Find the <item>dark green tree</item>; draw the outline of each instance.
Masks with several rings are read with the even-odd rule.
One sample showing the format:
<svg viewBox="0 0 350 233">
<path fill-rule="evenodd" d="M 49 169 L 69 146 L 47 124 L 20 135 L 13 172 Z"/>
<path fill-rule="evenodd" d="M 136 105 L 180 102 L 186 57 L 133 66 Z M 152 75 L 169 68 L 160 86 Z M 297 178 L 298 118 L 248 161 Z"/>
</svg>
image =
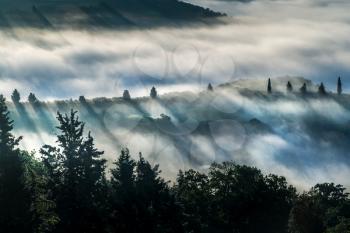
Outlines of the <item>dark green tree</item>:
<svg viewBox="0 0 350 233">
<path fill-rule="evenodd" d="M 345 192 L 345 188 L 340 185 L 336 185 L 332 183 L 325 183 L 323 184 L 318 184 L 311 189 L 310 191 L 303 194 L 298 198 L 291 211 L 289 221 L 289 231 L 292 233 L 312 233 L 325 232 L 327 229 L 334 230 L 338 227 L 342 227 L 344 219 L 350 218 L 350 209 L 349 194 Z"/>
<path fill-rule="evenodd" d="M 153 86 L 151 89 L 150 93 L 150 97 L 153 98 L 157 98 L 157 91 L 155 87 Z"/>
<path fill-rule="evenodd" d="M 38 101 L 38 100 L 35 95 L 36 94 L 30 93 L 28 97 L 28 102 L 32 104 L 36 104 Z"/>
<path fill-rule="evenodd" d="M 165 181 L 160 176 L 159 165 L 151 166 L 149 162 L 144 159 L 140 153 L 140 157 L 137 163 L 136 170 L 136 189 L 138 204 L 138 209 L 139 231 L 150 232 L 173 232 L 175 233 L 182 232 L 181 219 L 181 214 L 180 209 L 176 202 L 175 197 L 170 191 L 170 189 Z"/>
<path fill-rule="evenodd" d="M 293 87 L 291 83 L 290 82 L 289 80 L 287 83 L 286 90 L 287 88 L 287 92 L 292 92 L 293 91 Z"/>
<path fill-rule="evenodd" d="M 84 103 L 86 103 L 86 98 L 83 96 L 79 96 L 79 102 Z"/>
<path fill-rule="evenodd" d="M 127 101 L 131 100 L 131 98 L 130 94 L 128 90 L 124 90 L 123 95 L 123 99 Z"/>
<path fill-rule="evenodd" d="M 118 159 L 115 163 L 115 167 L 111 171 L 111 190 L 110 199 L 111 207 L 110 216 L 112 228 L 117 232 L 136 232 L 137 226 L 135 222 L 137 218 L 136 196 L 135 177 L 135 171 L 136 163 L 131 157 L 128 149 L 123 149 Z"/>
<path fill-rule="evenodd" d="M 269 94 L 272 93 L 272 89 L 271 80 L 269 77 L 267 87 L 267 91 Z"/>
<path fill-rule="evenodd" d="M 11 97 L 11 98 L 13 102 L 13 103 L 18 104 L 20 101 L 20 93 L 16 90 L 18 89 L 15 89 L 12 94 Z"/>
<path fill-rule="evenodd" d="M 341 79 L 342 78 L 338 77 L 337 86 L 337 92 L 340 96 L 342 93 L 342 84 Z"/>
<path fill-rule="evenodd" d="M 211 193 L 208 176 L 193 170 L 189 170 L 184 172 L 180 171 L 177 177 L 177 184 L 173 188 L 176 195 L 176 199 L 182 205 L 183 209 L 183 224 L 185 232 L 208 232 L 209 225 L 210 221 L 209 219 L 211 210 L 211 201 L 213 197 Z"/>
<path fill-rule="evenodd" d="M 300 89 L 301 94 L 306 94 L 307 92 L 307 88 L 306 83 L 303 83 L 303 84 Z"/>
<path fill-rule="evenodd" d="M 0 227 L 1 231 L 10 233 L 14 232 L 35 232 L 42 233 L 51 230 L 57 221 L 55 214 L 51 211 L 54 203 L 47 199 L 47 192 L 42 171 L 38 166 L 33 157 L 24 152 L 20 151 L 17 147 L 21 138 L 15 138 L 11 132 L 13 128 L 13 121 L 10 119 L 4 96 L 0 95 L 0 208 Z"/>
<path fill-rule="evenodd" d="M 212 87 L 211 83 L 209 83 L 207 89 L 209 91 L 213 91 L 213 85 Z"/>
<path fill-rule="evenodd" d="M 214 164 L 210 169 L 209 175 L 211 190 L 214 195 L 211 212 L 211 221 L 210 228 L 212 231 L 225 232 L 249 232 L 279 233 L 286 232 L 287 228 L 289 212 L 292 206 L 293 200 L 296 190 L 292 187 L 288 186 L 284 178 L 276 176 L 264 176 L 259 169 L 238 165 L 228 162 L 221 164 Z"/>
<path fill-rule="evenodd" d="M 321 95 L 326 95 L 327 94 L 325 88 L 324 84 L 323 83 L 322 81 L 318 89 L 318 93 Z"/>
<path fill-rule="evenodd" d="M 60 132 L 57 137 L 58 148 L 52 146 L 46 145 L 41 149 L 42 159 L 50 178 L 50 187 L 53 191 L 53 197 L 56 202 L 58 215 L 61 220 L 57 228 L 57 232 L 62 232 L 66 231 L 73 232 L 103 232 L 103 216 L 99 215 L 104 211 L 100 209 L 105 204 L 101 192 L 104 192 L 105 178 L 104 170 L 105 168 L 105 161 L 99 157 L 104 153 L 98 150 L 94 147 L 93 139 L 90 134 L 84 139 L 84 123 L 79 120 L 76 112 L 72 110 L 69 115 L 58 113 L 57 118 L 60 124 L 57 128 Z"/>
</svg>

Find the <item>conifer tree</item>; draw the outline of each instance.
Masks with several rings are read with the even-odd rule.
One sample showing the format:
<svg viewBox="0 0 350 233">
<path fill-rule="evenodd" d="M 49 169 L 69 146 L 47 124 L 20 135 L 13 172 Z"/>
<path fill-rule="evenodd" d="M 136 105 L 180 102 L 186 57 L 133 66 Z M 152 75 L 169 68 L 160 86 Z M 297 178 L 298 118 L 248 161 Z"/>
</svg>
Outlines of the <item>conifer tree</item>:
<svg viewBox="0 0 350 233">
<path fill-rule="evenodd" d="M 167 183 L 160 176 L 161 171 L 159 169 L 159 165 L 151 166 L 149 162 L 144 159 L 141 153 L 137 163 L 136 170 L 136 183 L 137 199 L 139 200 L 138 211 L 139 213 L 138 218 L 140 221 L 139 225 L 140 227 L 139 232 L 143 229 L 148 232 L 182 232 L 182 227 L 179 221 L 181 219 L 180 214 L 179 207 L 176 203 L 175 198 L 171 193 Z M 167 218 L 163 218 L 166 214 Z"/>
<path fill-rule="evenodd" d="M 39 169 L 33 165 L 33 158 L 17 148 L 21 137 L 16 138 L 12 133 L 13 123 L 10 119 L 4 96 L 0 95 L 0 228 L 2 232 L 34 232 L 43 233 L 50 229 L 57 221 L 53 212 L 51 212 L 53 203 L 47 199 L 47 191 L 45 188 L 45 182 L 41 182 L 41 188 L 38 180 L 43 180 L 44 174 L 38 174 Z"/>
<path fill-rule="evenodd" d="M 110 202 L 112 211 L 110 216 L 112 224 L 113 229 L 117 232 L 136 232 L 136 226 L 135 222 L 137 218 L 136 203 L 135 175 L 135 171 L 136 163 L 131 157 L 128 149 L 123 149 L 117 161 L 114 163 L 115 167 L 111 171 L 111 198 Z"/>
<path fill-rule="evenodd" d="M 20 95 L 18 91 L 16 90 L 18 89 L 15 89 L 12 94 L 11 97 L 12 101 L 16 104 L 20 102 Z"/>
<path fill-rule="evenodd" d="M 29 103 L 34 104 L 38 102 L 38 100 L 35 95 L 36 94 L 30 93 L 28 97 L 28 101 Z"/>
<path fill-rule="evenodd" d="M 318 89 L 318 93 L 321 95 L 326 95 L 326 91 L 323 83 L 322 81 Z"/>
<path fill-rule="evenodd" d="M 337 86 L 337 92 L 340 96 L 342 93 L 342 84 L 341 79 L 342 78 L 338 77 Z"/>
<path fill-rule="evenodd" d="M 289 82 L 291 81 L 288 81 L 287 85 L 286 89 L 287 87 L 287 92 L 292 92 L 293 91 L 293 87 L 291 83 Z"/>
<path fill-rule="evenodd" d="M 213 85 L 212 87 L 211 83 L 209 83 L 207 89 L 209 91 L 213 91 Z"/>
<path fill-rule="evenodd" d="M 306 94 L 307 92 L 307 88 L 306 83 L 303 83 L 302 88 L 301 86 L 300 91 L 302 94 Z"/>
<path fill-rule="evenodd" d="M 157 91 L 155 87 L 153 86 L 150 93 L 150 97 L 153 98 L 157 98 Z"/>
<path fill-rule="evenodd" d="M 98 150 L 94 147 L 93 139 L 89 133 L 87 138 L 84 138 L 84 123 L 80 121 L 75 111 L 71 110 L 70 115 L 58 113 L 57 118 L 60 124 L 57 128 L 60 132 L 57 136 L 58 148 L 52 146 L 46 145 L 41 149 L 42 159 L 50 177 L 50 187 L 53 191 L 54 200 L 56 201 L 58 214 L 61 221 L 58 225 L 58 232 L 70 231 L 71 232 L 96 232 L 98 228 L 100 233 L 104 230 L 99 228 L 101 227 L 102 217 L 98 215 L 103 202 L 101 193 L 104 188 L 105 174 L 104 175 L 105 161 L 99 157 L 104 153 Z"/>
<path fill-rule="evenodd" d="M 130 94 L 128 90 L 124 90 L 123 95 L 123 99 L 127 101 L 131 100 L 131 98 Z"/>
<path fill-rule="evenodd" d="M 272 93 L 272 87 L 270 77 L 268 80 L 267 91 L 268 93 Z"/>
</svg>

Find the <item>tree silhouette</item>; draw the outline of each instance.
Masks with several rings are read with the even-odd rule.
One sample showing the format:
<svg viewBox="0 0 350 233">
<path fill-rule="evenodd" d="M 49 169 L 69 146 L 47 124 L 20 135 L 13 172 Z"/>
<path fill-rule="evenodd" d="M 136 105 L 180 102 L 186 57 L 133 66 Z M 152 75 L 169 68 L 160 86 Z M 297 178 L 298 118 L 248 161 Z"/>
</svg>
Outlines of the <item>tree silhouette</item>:
<svg viewBox="0 0 350 233">
<path fill-rule="evenodd" d="M 150 93 L 150 97 L 153 98 L 157 98 L 157 92 L 155 87 L 153 86 Z"/>
<path fill-rule="evenodd" d="M 321 95 L 326 95 L 327 94 L 323 83 L 322 81 L 318 89 L 318 93 Z"/>
<path fill-rule="evenodd" d="M 174 232 L 172 233 L 182 232 L 180 213 L 180 209 L 175 200 L 175 196 L 172 195 L 167 184 L 159 175 L 160 174 L 159 165 L 151 166 L 149 162 L 144 159 L 140 152 L 140 156 L 136 166 L 136 188 L 138 203 L 138 211 L 139 213 L 138 218 L 140 222 L 139 224 L 140 228 L 139 231 L 152 232 Z"/>
<path fill-rule="evenodd" d="M 34 104 L 38 102 L 38 100 L 35 95 L 36 94 L 30 93 L 28 97 L 28 101 L 29 103 Z"/>
<path fill-rule="evenodd" d="M 12 94 L 11 97 L 12 101 L 16 104 L 18 104 L 20 101 L 20 93 L 16 90 L 18 89 L 15 89 Z"/>
<path fill-rule="evenodd" d="M 272 93 L 272 87 L 270 77 L 268 80 L 267 91 L 268 93 Z"/>
<path fill-rule="evenodd" d="M 307 92 L 307 88 L 306 83 L 303 83 L 303 84 L 300 89 L 300 91 L 302 94 L 306 94 Z"/>
<path fill-rule="evenodd" d="M 30 163 L 34 160 L 31 156 L 17 148 L 21 137 L 15 138 L 11 132 L 13 128 L 13 121 L 9 119 L 9 114 L 4 97 L 0 94 L 0 207 L 0 229 L 4 232 L 37 232 L 41 233 L 51 229 L 51 228 L 57 221 L 54 215 L 51 211 L 53 204 L 46 198 L 47 190 L 39 188 L 41 184 L 45 183 L 43 175 L 39 170 L 37 164 Z"/>
<path fill-rule="evenodd" d="M 112 210 L 110 216 L 113 228 L 115 232 L 135 232 L 137 228 L 136 227 L 135 222 L 137 218 L 136 196 L 135 177 L 135 171 L 136 163 L 131 157 L 128 149 L 123 149 L 118 159 L 115 163 L 115 167 L 111 171 L 111 199 L 110 201 Z"/>
<path fill-rule="evenodd" d="M 309 192 L 302 194 L 298 199 L 291 210 L 289 222 L 289 230 L 291 233 L 328 232 L 332 232 L 331 230 L 327 231 L 329 229 L 340 227 L 345 223 L 347 223 L 342 220 L 350 218 L 350 205 L 349 194 L 345 192 L 345 188 L 340 185 L 336 185 L 332 183 L 326 183 L 322 184 L 318 184 L 312 188 Z"/>
<path fill-rule="evenodd" d="M 123 95 L 123 99 L 127 101 L 131 100 L 131 98 L 130 94 L 128 90 L 124 90 Z"/>
<path fill-rule="evenodd" d="M 105 179 L 104 169 L 105 171 L 105 160 L 99 159 L 103 152 L 98 150 L 94 147 L 93 139 L 90 133 L 84 139 L 84 123 L 80 121 L 75 111 L 71 110 L 70 115 L 57 113 L 57 118 L 60 124 L 57 128 L 60 132 L 57 136 L 58 148 L 52 146 L 46 145 L 41 149 L 42 159 L 50 178 L 49 186 L 53 191 L 53 196 L 57 206 L 57 212 L 61 220 L 57 228 L 58 232 L 70 231 L 77 232 L 95 232 L 97 228 L 102 232 L 101 226 L 102 222 L 102 218 L 99 214 L 104 202 L 101 192 L 104 190 Z"/>
<path fill-rule="evenodd" d="M 212 87 L 211 83 L 209 83 L 207 89 L 209 91 L 213 91 L 213 85 Z"/>
<path fill-rule="evenodd" d="M 83 96 L 79 96 L 79 102 L 84 103 L 86 103 L 86 98 Z"/>
<path fill-rule="evenodd" d="M 286 89 L 287 87 L 287 92 L 292 92 L 293 91 L 293 87 L 291 83 L 290 82 L 289 80 L 287 83 Z"/>
<path fill-rule="evenodd" d="M 342 94 L 342 84 L 341 79 L 342 78 L 338 77 L 337 86 L 337 92 L 339 95 Z"/>
</svg>

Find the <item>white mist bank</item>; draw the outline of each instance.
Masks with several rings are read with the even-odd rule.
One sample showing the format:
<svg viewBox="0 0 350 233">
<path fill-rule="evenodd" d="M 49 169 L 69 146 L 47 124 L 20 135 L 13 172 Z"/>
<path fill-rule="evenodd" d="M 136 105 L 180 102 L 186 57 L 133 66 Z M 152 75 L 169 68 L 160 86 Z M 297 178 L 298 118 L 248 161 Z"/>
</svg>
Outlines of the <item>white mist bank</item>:
<svg viewBox="0 0 350 233">
<path fill-rule="evenodd" d="M 169 93 L 154 100 L 147 98 L 139 98 L 130 102 L 119 99 L 97 99 L 84 104 L 77 101 L 55 102 L 48 102 L 42 107 L 36 107 L 24 103 L 24 111 L 9 104 L 15 123 L 15 135 L 23 135 L 22 148 L 38 151 L 43 144 L 53 144 L 57 133 L 55 115 L 57 111 L 68 113 L 72 107 L 77 110 L 81 118 L 86 124 L 86 130 L 91 130 L 99 149 L 104 150 L 110 165 L 117 157 L 122 147 L 128 147 L 136 159 L 141 151 L 145 157 L 155 164 L 159 163 L 164 175 L 167 179 L 174 180 L 179 170 L 194 168 L 206 172 L 211 163 L 231 160 L 239 163 L 258 167 L 266 173 L 274 173 L 288 177 L 288 181 L 301 190 L 306 189 L 320 182 L 335 182 L 350 187 L 347 177 L 350 173 L 350 159 L 347 155 L 349 150 L 348 141 L 350 137 L 348 124 L 350 117 L 350 96 L 346 94 L 339 96 L 333 94 L 323 97 L 315 93 L 303 98 L 296 90 L 294 95 L 275 91 L 274 95 L 267 95 L 265 91 L 253 90 L 256 86 L 259 90 L 259 82 L 247 81 L 248 87 L 241 80 L 238 87 L 233 86 L 215 87 L 214 92 L 201 91 L 197 93 L 189 92 Z M 277 85 L 280 79 L 273 79 L 272 83 Z M 296 86 L 304 80 L 299 79 L 294 82 Z M 253 84 L 252 88 L 246 89 Z"/>
</svg>

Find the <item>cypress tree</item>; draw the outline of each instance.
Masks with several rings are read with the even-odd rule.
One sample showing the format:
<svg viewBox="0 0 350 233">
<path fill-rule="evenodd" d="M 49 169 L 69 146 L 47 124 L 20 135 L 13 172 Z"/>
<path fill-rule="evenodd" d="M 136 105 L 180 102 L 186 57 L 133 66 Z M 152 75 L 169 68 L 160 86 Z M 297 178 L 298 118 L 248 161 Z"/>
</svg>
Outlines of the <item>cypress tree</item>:
<svg viewBox="0 0 350 233">
<path fill-rule="evenodd" d="M 293 87 L 291 83 L 289 82 L 291 81 L 288 81 L 287 85 L 286 89 L 287 87 L 287 92 L 292 92 L 293 91 Z"/>
<path fill-rule="evenodd" d="M 337 86 L 337 92 L 340 96 L 342 93 L 342 84 L 341 79 L 342 78 L 338 77 Z"/>
<path fill-rule="evenodd" d="M 268 80 L 267 91 L 269 94 L 272 93 L 272 87 L 270 77 Z"/>
</svg>

